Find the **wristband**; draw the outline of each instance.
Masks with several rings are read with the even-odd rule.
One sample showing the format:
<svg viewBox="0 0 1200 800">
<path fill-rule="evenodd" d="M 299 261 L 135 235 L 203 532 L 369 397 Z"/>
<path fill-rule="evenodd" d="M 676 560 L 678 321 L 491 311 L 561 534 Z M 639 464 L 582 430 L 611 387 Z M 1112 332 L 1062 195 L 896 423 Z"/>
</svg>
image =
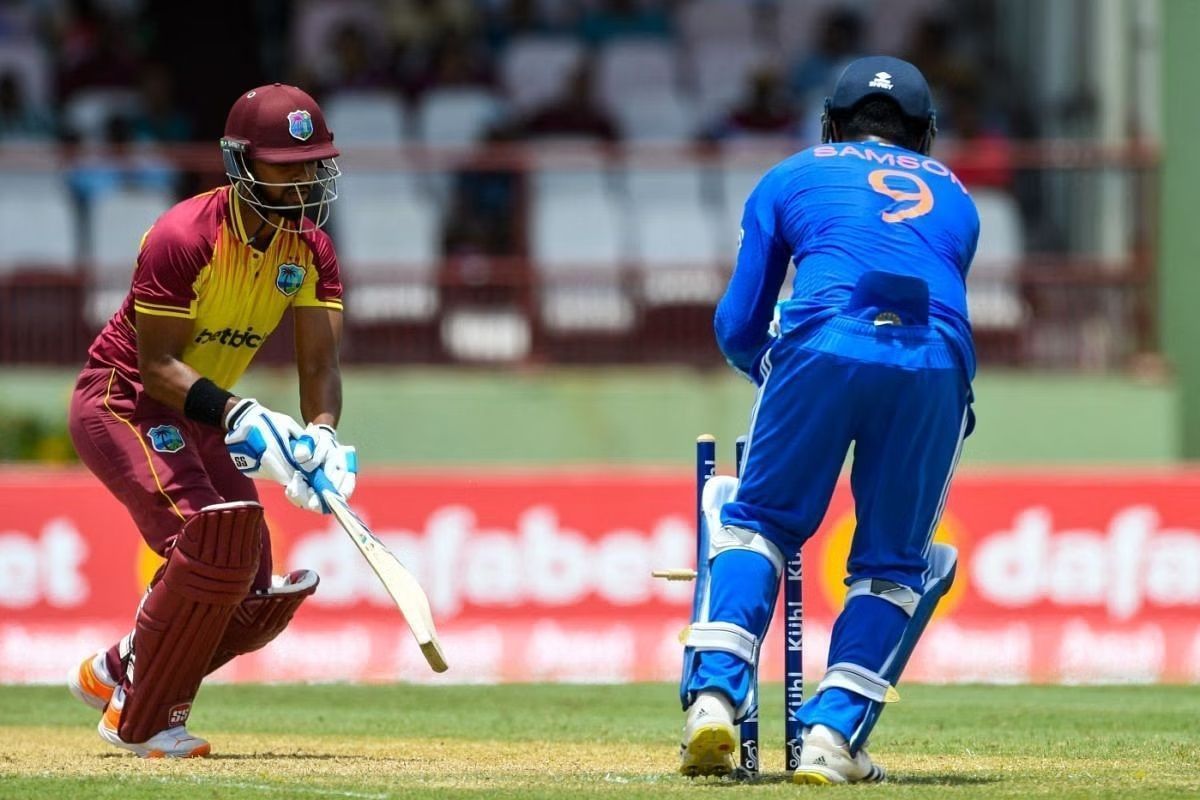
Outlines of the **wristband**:
<svg viewBox="0 0 1200 800">
<path fill-rule="evenodd" d="M 209 379 L 205 377 L 201 377 L 192 384 L 186 395 L 184 405 L 184 415 L 189 419 L 218 427 L 222 427 L 225 406 L 233 394 L 221 388 Z"/>
</svg>

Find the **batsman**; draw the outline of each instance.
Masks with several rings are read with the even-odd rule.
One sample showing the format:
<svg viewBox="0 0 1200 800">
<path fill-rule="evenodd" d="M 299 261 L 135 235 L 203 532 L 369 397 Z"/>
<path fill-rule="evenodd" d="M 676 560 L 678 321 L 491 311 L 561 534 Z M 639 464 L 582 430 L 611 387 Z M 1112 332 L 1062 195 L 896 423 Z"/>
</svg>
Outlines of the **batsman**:
<svg viewBox="0 0 1200 800">
<path fill-rule="evenodd" d="M 182 201 L 163 214 L 142 238 L 128 297 L 91 345 L 71 401 L 70 433 L 81 459 L 127 509 L 147 545 L 165 560 L 137 609 L 131 634 L 85 660 L 69 675 L 69 688 L 78 699 L 103 712 L 97 731 L 106 742 L 144 757 L 208 756 L 211 746 L 185 727 L 203 677 L 237 656 L 262 647 L 282 632 L 302 602 L 316 590 L 319 577 L 309 569 L 273 576 L 270 537 L 253 479 L 281 484 L 292 503 L 319 512 L 322 507 L 304 477 L 320 466 L 343 496 L 353 493 L 357 469 L 354 449 L 338 442 L 335 432 L 342 406 L 338 353 L 342 327 L 342 290 L 334 247 L 322 228 L 336 195 L 337 151 L 320 109 L 310 96 L 296 87 L 274 84 L 247 91 L 231 106 L 220 147 L 230 184 Z M 293 312 L 301 413 L 307 425 L 230 391 L 289 307 Z"/>
<path fill-rule="evenodd" d="M 954 580 L 955 550 L 932 541 L 964 439 L 973 430 L 972 393 L 975 359 L 964 282 L 976 248 L 980 218 L 966 189 L 947 167 L 929 156 L 937 128 L 927 81 L 913 65 L 891 57 L 868 57 L 849 64 L 825 104 L 821 145 L 802 151 L 768 170 L 745 204 L 737 265 L 715 314 L 716 339 L 730 364 L 757 384 L 740 484 L 721 512 L 722 528 L 711 533 L 709 587 L 690 630 L 682 700 L 687 713 L 681 749 L 683 774 L 720 775 L 733 771 L 738 722 L 751 711 L 754 672 L 785 562 L 818 530 L 850 447 L 854 449 L 850 479 L 857 521 L 847 565 L 847 598 L 832 631 L 827 673 L 798 712 L 802 744 L 794 782 L 820 784 L 880 781 L 885 773 L 867 754 L 866 743 L 939 599 Z M 791 261 L 795 266 L 791 296 L 776 306 Z"/>
</svg>

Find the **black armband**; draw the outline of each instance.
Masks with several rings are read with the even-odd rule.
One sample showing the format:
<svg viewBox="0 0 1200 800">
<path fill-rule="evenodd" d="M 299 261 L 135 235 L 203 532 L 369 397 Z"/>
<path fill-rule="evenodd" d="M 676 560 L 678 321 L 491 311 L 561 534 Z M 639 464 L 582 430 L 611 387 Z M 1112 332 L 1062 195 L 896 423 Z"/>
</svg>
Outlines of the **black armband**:
<svg viewBox="0 0 1200 800">
<path fill-rule="evenodd" d="M 224 413 L 226 404 L 233 394 L 221 388 L 209 379 L 205 377 L 201 377 L 193 383 L 187 393 L 184 404 L 184 415 L 189 419 L 208 424 L 220 428 L 224 428 Z"/>
</svg>

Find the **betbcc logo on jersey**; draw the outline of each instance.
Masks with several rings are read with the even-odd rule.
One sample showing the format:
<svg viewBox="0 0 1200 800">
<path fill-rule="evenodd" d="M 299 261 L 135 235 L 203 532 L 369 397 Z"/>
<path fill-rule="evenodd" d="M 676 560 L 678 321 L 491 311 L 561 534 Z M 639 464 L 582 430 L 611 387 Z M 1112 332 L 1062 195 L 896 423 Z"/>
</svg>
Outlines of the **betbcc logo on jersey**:
<svg viewBox="0 0 1200 800">
<path fill-rule="evenodd" d="M 279 264 L 275 285 L 278 290 L 287 297 L 294 296 L 302 285 L 306 273 L 304 267 L 291 263 Z"/>
<path fill-rule="evenodd" d="M 301 141 L 306 141 L 312 136 L 314 129 L 310 113 L 306 110 L 299 109 L 289 113 L 287 117 L 290 135 L 294 138 Z"/>
<path fill-rule="evenodd" d="M 177 452 L 186 446 L 179 429 L 172 425 L 159 425 L 148 430 L 147 435 L 155 451 L 162 453 L 173 453 Z"/>
</svg>

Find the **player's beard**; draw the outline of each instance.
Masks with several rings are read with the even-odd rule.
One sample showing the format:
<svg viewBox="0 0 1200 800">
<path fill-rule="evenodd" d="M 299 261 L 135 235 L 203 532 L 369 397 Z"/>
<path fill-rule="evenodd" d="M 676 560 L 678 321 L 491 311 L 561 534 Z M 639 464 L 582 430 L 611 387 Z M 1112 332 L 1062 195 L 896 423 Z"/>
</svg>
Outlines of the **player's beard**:
<svg viewBox="0 0 1200 800">
<path fill-rule="evenodd" d="M 311 194 L 311 190 L 301 189 L 295 186 L 278 189 L 279 195 L 274 197 L 275 188 L 268 189 L 264 187 L 251 186 L 251 192 L 261 211 L 269 214 L 273 214 L 285 220 L 295 223 L 299 223 L 308 207 L 308 198 Z"/>
</svg>

